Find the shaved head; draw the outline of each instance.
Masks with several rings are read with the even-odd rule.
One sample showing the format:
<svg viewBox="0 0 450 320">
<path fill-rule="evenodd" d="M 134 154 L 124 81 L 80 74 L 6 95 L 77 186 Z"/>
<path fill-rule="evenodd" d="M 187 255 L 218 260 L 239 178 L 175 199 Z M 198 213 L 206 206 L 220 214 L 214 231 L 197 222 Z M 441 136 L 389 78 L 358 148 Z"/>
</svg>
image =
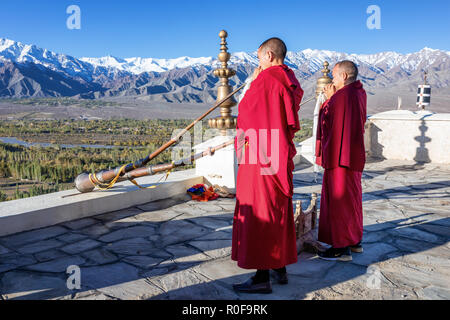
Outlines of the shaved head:
<svg viewBox="0 0 450 320">
<path fill-rule="evenodd" d="M 275 57 L 284 61 L 285 58 L 287 53 L 287 48 L 285 44 L 281 39 L 274 37 L 265 41 L 260 45 L 259 49 L 264 53 L 268 51 L 271 51 L 274 55 Z"/>
<path fill-rule="evenodd" d="M 347 60 L 343 60 L 345 61 L 338 62 L 335 66 L 339 68 L 339 70 L 344 72 L 347 73 L 349 81 L 356 81 L 358 74 L 358 69 L 355 63 L 351 61 Z"/>
</svg>

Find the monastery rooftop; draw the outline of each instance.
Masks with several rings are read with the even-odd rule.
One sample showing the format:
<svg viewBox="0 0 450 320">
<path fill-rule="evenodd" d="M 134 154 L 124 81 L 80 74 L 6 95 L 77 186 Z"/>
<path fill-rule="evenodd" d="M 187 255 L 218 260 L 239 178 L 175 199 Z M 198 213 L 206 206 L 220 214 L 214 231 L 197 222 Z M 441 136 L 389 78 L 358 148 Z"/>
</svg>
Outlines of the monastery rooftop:
<svg viewBox="0 0 450 320">
<path fill-rule="evenodd" d="M 0 237 L 0 299 L 262 299 L 450 299 L 450 165 L 418 164 L 414 162 L 387 160 L 367 164 L 363 177 L 364 234 L 364 254 L 353 253 L 353 262 L 332 262 L 320 260 L 316 255 L 302 252 L 296 264 L 288 266 L 289 284 L 284 286 L 273 283 L 273 294 L 255 295 L 235 293 L 231 284 L 246 280 L 254 271 L 241 269 L 230 259 L 232 223 L 235 200 L 222 198 L 204 203 L 193 201 L 186 195 L 177 194 L 171 197 L 100 214 L 39 229 Z M 316 182 L 310 166 L 298 165 L 294 173 L 295 200 L 301 199 L 306 209 L 312 192 L 321 193 L 321 178 Z M 68 290 L 66 268 L 71 265 L 79 266 L 81 271 L 81 289 Z"/>
</svg>

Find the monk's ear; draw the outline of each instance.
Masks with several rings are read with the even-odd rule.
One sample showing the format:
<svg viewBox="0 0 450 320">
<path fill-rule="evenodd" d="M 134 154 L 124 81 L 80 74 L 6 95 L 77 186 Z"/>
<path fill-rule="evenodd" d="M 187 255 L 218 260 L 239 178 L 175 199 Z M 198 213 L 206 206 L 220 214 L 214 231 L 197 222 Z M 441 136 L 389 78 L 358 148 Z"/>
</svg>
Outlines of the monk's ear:
<svg viewBox="0 0 450 320">
<path fill-rule="evenodd" d="M 275 59 L 274 53 L 272 51 L 268 50 L 267 52 L 270 63 L 271 62 Z"/>
<path fill-rule="evenodd" d="M 344 81 L 348 80 L 349 78 L 348 74 L 346 72 L 342 72 L 342 77 Z"/>
</svg>

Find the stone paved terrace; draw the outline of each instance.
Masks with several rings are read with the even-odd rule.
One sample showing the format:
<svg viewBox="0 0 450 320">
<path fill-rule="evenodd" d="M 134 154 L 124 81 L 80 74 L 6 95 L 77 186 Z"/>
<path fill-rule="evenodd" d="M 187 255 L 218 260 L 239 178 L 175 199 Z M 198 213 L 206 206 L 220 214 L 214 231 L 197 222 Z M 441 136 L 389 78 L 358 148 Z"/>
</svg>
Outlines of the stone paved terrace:
<svg viewBox="0 0 450 320">
<path fill-rule="evenodd" d="M 231 229 L 235 200 L 222 199 L 205 203 L 190 201 L 188 197 L 168 199 L 41 229 L 0 238 L 0 291 L 2 299 L 450 299 L 450 166 L 394 161 L 368 163 L 363 176 L 364 234 L 364 254 L 353 254 L 353 262 L 329 262 L 318 259 L 316 255 L 305 253 L 300 254 L 298 263 L 288 266 L 290 284 L 283 286 L 273 284 L 274 293 L 267 295 L 236 294 L 230 285 L 247 279 L 254 271 L 240 269 L 230 259 Z M 321 192 L 320 180 L 316 183 L 310 168 L 298 168 L 295 172 L 295 199 L 307 200 L 312 192 Z M 66 267 L 77 264 L 81 269 L 81 290 L 71 290 L 66 287 Z"/>
</svg>

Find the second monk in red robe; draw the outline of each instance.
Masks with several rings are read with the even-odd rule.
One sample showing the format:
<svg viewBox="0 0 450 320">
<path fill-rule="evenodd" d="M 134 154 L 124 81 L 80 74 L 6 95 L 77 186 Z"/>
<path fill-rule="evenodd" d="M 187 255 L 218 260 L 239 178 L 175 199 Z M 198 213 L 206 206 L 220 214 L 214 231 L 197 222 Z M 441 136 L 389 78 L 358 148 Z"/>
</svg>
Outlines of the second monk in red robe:
<svg viewBox="0 0 450 320">
<path fill-rule="evenodd" d="M 323 90 L 328 99 L 322 106 L 319 115 L 316 143 L 316 163 L 325 169 L 323 179 L 320 207 L 319 228 L 319 241 L 326 243 L 333 246 L 324 252 L 319 252 L 319 257 L 328 260 L 352 261 L 351 251 L 362 252 L 363 220 L 361 178 L 365 163 L 364 128 L 366 120 L 366 112 L 367 96 L 360 81 L 357 81 L 358 71 L 357 67 L 352 61 L 343 61 L 336 64 L 333 70 L 333 82 Z"/>
<path fill-rule="evenodd" d="M 297 154 L 293 139 L 295 134 L 300 128 L 298 113 L 303 91 L 292 70 L 284 64 L 287 49 L 283 41 L 277 38 L 271 38 L 263 43 L 258 50 L 259 66 L 253 76 L 253 81 L 239 105 L 235 146 L 239 165 L 236 188 L 236 204 L 233 225 L 232 250 L 232 259 L 237 261 L 239 267 L 247 269 L 257 269 L 256 275 L 246 282 L 234 285 L 234 290 L 251 293 L 268 293 L 272 292 L 269 274 L 270 269 L 276 270 L 273 274 L 279 283 L 286 284 L 287 280 L 285 265 L 297 262 L 296 237 L 292 202 L 293 190 L 293 178 L 292 172 L 294 168 L 293 157 Z"/>
</svg>

